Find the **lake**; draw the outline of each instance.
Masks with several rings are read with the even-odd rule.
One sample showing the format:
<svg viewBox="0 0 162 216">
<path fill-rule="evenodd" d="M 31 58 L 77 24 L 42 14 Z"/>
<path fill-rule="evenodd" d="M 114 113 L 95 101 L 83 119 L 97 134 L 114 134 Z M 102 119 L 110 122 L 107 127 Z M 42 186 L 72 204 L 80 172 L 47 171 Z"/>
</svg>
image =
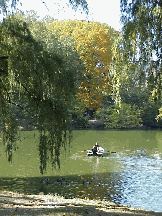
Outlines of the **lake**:
<svg viewBox="0 0 162 216">
<path fill-rule="evenodd" d="M 66 151 L 62 150 L 61 159 L 61 169 L 52 170 L 49 164 L 47 172 L 42 176 L 39 172 L 39 160 L 37 147 L 39 135 L 37 131 L 20 131 L 20 140 L 18 144 L 19 148 L 13 155 L 13 163 L 9 164 L 6 158 L 4 148 L 1 140 L 0 151 L 0 190 L 8 190 L 28 194 L 39 194 L 40 192 L 63 195 L 68 198 L 78 197 L 83 198 L 88 197 L 91 199 L 97 199 L 114 202 L 119 204 L 156 211 L 162 211 L 162 131 L 158 130 L 153 130 L 145 131 L 141 130 L 125 131 L 111 131 L 79 130 L 73 132 L 73 140 L 70 148 L 68 147 Z M 104 157 L 87 157 L 86 150 L 92 148 L 96 141 L 105 149 L 105 153 Z M 46 176 L 51 184 L 40 183 L 41 179 L 45 181 Z M 108 153 L 110 152 L 117 152 L 115 153 Z"/>
</svg>

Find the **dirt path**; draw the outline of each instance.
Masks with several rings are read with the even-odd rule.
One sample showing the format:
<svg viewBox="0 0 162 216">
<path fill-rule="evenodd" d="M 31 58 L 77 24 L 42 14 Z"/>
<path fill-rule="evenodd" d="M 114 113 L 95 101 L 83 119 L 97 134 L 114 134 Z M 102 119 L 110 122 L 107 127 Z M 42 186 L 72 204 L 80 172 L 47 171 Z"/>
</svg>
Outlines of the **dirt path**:
<svg viewBox="0 0 162 216">
<path fill-rule="evenodd" d="M 9 192 L 0 192 L 0 215 L 8 216 L 8 215 L 12 216 L 27 215 L 31 216 L 44 215 L 70 216 L 75 216 L 80 215 L 87 216 L 91 215 L 92 216 L 120 216 L 127 215 L 125 216 L 140 215 L 158 215 L 158 216 L 162 215 L 162 211 L 161 213 L 136 209 L 118 205 L 113 203 L 100 201 L 91 200 L 75 199 L 66 199 L 62 197 L 55 196 L 49 195 L 25 195 Z"/>
</svg>

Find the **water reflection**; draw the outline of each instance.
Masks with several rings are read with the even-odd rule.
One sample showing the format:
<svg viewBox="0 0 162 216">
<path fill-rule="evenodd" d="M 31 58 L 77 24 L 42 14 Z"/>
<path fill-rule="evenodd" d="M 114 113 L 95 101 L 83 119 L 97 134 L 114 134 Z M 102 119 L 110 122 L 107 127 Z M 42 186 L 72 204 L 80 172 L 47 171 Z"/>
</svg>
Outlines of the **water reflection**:
<svg viewBox="0 0 162 216">
<path fill-rule="evenodd" d="M 120 190 L 122 191 L 120 199 L 118 196 L 114 198 L 114 202 L 116 202 L 120 204 L 128 205 L 140 208 L 144 208 L 150 210 L 160 211 L 162 210 L 162 206 L 161 202 L 162 198 L 162 160 L 160 155 L 159 155 L 155 157 L 154 156 L 150 157 L 146 154 L 141 154 L 130 157 L 128 156 L 124 158 L 122 158 L 122 164 L 123 162 L 125 168 L 123 173 L 121 173 L 122 179 L 116 186 Z"/>
</svg>

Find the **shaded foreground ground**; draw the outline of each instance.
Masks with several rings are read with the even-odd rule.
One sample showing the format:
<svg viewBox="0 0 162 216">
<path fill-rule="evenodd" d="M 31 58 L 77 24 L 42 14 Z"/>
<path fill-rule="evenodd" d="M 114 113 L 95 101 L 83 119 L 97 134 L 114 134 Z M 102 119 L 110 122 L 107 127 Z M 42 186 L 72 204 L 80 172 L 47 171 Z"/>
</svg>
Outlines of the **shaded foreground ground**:
<svg viewBox="0 0 162 216">
<path fill-rule="evenodd" d="M 49 195 L 26 195 L 9 192 L 5 192 L 1 191 L 0 194 L 0 215 L 8 216 L 8 215 L 12 216 L 25 215 L 44 215 L 71 216 L 75 216 L 79 215 L 88 216 L 90 215 L 95 216 L 95 215 L 100 216 L 120 216 L 124 215 L 128 216 L 137 215 L 162 215 L 162 212 L 156 212 L 137 209 L 131 208 L 124 206 L 120 206 L 116 204 L 108 202 L 102 201 L 93 200 L 73 199 L 66 199 L 62 197 Z"/>
</svg>

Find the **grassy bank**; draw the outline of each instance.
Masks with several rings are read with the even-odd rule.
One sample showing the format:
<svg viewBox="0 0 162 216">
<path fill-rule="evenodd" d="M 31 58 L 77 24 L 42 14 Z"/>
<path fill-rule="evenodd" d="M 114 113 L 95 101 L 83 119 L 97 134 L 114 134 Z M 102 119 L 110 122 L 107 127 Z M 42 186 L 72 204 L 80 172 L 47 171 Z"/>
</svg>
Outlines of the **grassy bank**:
<svg viewBox="0 0 162 216">
<path fill-rule="evenodd" d="M 73 216 L 81 215 L 85 216 L 87 215 L 108 216 L 112 215 L 114 216 L 125 215 L 129 216 L 130 215 L 162 215 L 162 213 L 158 213 L 156 212 L 143 210 L 125 206 L 118 205 L 110 202 L 96 200 L 82 199 L 77 198 L 75 199 L 65 199 L 64 197 L 49 195 L 42 195 L 44 194 L 36 195 L 26 195 L 10 192 L 4 191 L 0 191 L 0 215 L 8 215 L 12 216 L 19 215 L 37 215 L 44 216 L 42 215 Z"/>
</svg>

